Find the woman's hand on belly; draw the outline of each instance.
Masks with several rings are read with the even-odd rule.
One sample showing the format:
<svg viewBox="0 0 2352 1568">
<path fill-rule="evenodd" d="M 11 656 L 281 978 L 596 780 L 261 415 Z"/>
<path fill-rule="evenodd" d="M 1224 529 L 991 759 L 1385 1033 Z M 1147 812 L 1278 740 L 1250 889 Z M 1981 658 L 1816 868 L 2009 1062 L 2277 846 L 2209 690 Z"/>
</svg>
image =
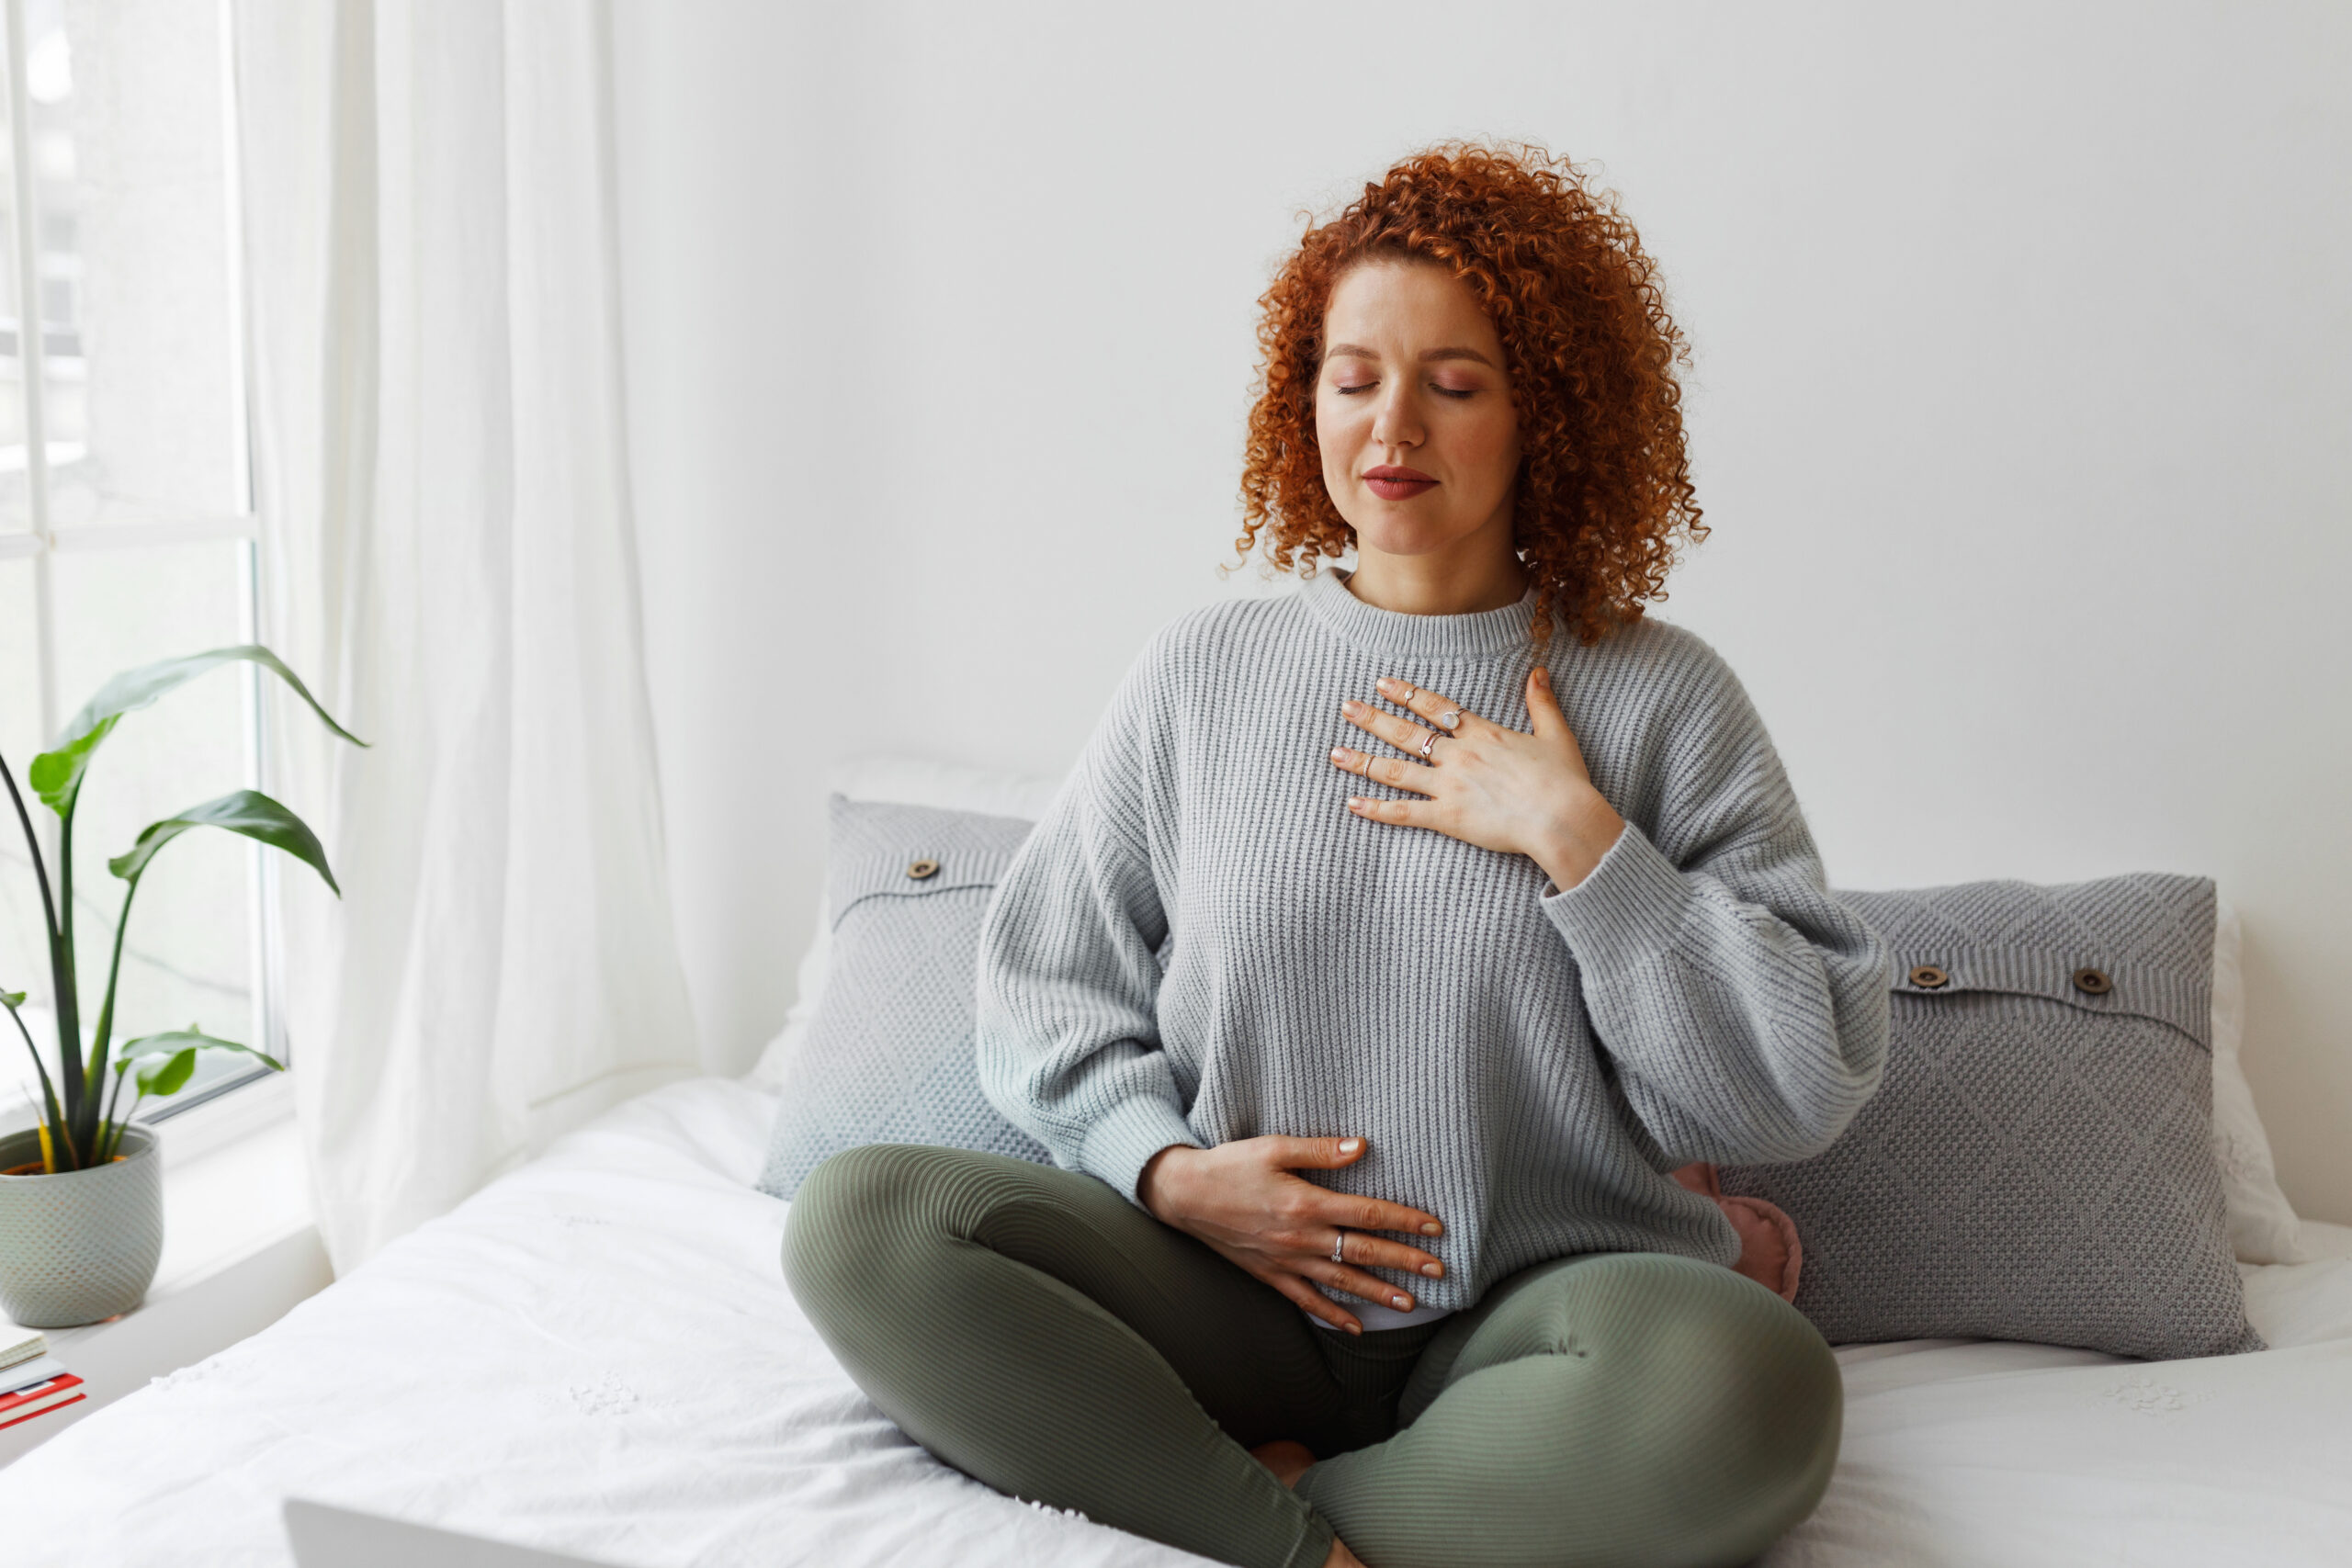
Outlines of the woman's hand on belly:
<svg viewBox="0 0 2352 1568">
<path fill-rule="evenodd" d="M 1464 710 L 1448 698 L 1386 676 L 1377 682 L 1382 694 L 1430 722 L 1425 727 L 1351 700 L 1341 705 L 1347 720 L 1416 759 L 1380 758 L 1348 748 L 1333 748 L 1329 759 L 1340 770 L 1428 796 L 1427 800 L 1349 799 L 1348 809 L 1379 822 L 1426 828 L 1497 852 L 1527 854 L 1565 891 L 1581 882 L 1616 840 L 1624 821 L 1593 786 L 1581 750 L 1552 693 L 1548 670 L 1539 664 L 1529 673 L 1527 704 L 1533 732 L 1511 730 Z"/>
<path fill-rule="evenodd" d="M 1442 1279 L 1444 1266 L 1430 1253 L 1367 1233 L 1391 1230 L 1432 1237 L 1443 1234 L 1436 1216 L 1403 1205 L 1331 1191 L 1293 1174 L 1297 1168 L 1339 1168 L 1360 1160 L 1366 1147 L 1363 1139 L 1261 1136 L 1227 1143 L 1210 1150 L 1177 1144 L 1162 1149 L 1145 1166 L 1136 1188 L 1146 1208 L 1162 1222 L 1193 1235 L 1313 1315 L 1351 1333 L 1362 1333 L 1361 1323 L 1314 1287 L 1318 1284 L 1406 1312 L 1413 1307 L 1411 1295 L 1363 1270 L 1371 1266 Z M 1335 1241 L 1346 1261 L 1334 1262 Z"/>
</svg>

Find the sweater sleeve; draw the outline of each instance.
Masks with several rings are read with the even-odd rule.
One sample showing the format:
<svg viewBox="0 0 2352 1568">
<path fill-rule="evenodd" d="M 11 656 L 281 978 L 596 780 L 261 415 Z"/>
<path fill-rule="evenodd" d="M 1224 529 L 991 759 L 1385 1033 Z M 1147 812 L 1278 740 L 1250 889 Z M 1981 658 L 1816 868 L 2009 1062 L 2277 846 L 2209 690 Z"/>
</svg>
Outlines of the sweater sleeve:
<svg viewBox="0 0 2352 1568">
<path fill-rule="evenodd" d="M 1748 699 L 1729 670 L 1708 652 L 1677 712 L 1653 738 L 1651 779 L 1632 781 L 1626 792 L 1655 811 L 1620 808 L 1628 820 L 1617 841 L 1576 887 L 1547 891 L 1541 905 L 1574 953 L 1596 1034 L 1614 1061 L 1630 1104 L 1672 1162 L 1770 1163 L 1804 1158 L 1826 1147 L 1878 1087 L 1888 1038 L 1891 956 L 1874 933 L 1827 893 L 1818 856 L 1779 760 Z"/>
<path fill-rule="evenodd" d="M 1186 1122 L 1184 1100 L 1158 1034 L 1156 1003 L 1162 968 L 1157 955 L 1169 927 L 1148 854 L 1153 660 L 1148 652 L 1124 682 L 1063 789 L 1005 872 L 983 920 L 978 955 L 977 1055 L 982 1092 L 1004 1116 L 1044 1144 L 1060 1167 L 1091 1173 L 1136 1202 L 1137 1178 L 1154 1154 L 1172 1144 L 1199 1142 Z"/>
</svg>

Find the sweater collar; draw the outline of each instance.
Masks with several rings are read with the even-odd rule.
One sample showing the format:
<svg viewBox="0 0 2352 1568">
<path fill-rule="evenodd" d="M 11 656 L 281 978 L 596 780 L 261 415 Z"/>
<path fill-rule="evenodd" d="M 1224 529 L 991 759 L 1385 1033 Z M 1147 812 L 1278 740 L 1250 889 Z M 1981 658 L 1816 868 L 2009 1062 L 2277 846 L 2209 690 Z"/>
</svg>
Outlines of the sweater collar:
<svg viewBox="0 0 2352 1568">
<path fill-rule="evenodd" d="M 1488 611 L 1447 615 L 1419 615 L 1377 608 L 1356 598 L 1347 585 L 1352 570 L 1331 566 L 1306 579 L 1300 594 L 1306 607 L 1345 641 L 1364 649 L 1397 657 L 1442 660 L 1487 659 L 1527 645 L 1537 592 L 1532 583 L 1518 603 Z"/>
</svg>

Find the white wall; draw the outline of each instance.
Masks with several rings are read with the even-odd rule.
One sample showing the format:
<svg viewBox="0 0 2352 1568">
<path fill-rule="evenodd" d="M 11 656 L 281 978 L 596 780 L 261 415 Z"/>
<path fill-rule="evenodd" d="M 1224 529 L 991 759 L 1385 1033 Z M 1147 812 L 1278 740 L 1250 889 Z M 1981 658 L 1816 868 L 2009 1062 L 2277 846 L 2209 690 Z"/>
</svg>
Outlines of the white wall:
<svg viewBox="0 0 2352 1568">
<path fill-rule="evenodd" d="M 1691 417 L 1702 500 L 1714 526 L 1665 613 L 1712 638 L 1742 673 L 1774 731 L 1838 883 L 1867 887 L 2004 875 L 2058 881 L 2146 867 L 2212 874 L 2245 913 L 2253 998 L 2248 1065 L 2293 1198 L 2310 1213 L 2352 1222 L 2352 621 L 2342 602 L 2352 581 L 2352 8 L 2322 5 L 1832 6 L 802 6 L 758 0 L 621 0 L 617 19 L 635 429 L 653 676 L 679 904 L 704 1032 L 743 1063 L 784 1012 L 816 888 L 824 764 L 880 749 L 1058 773 L 1148 632 L 1193 604 L 1267 585 L 1215 572 L 1238 524 L 1233 494 L 1256 295 L 1297 221 L 1430 138 L 1524 135 L 1600 164 L 1660 258 L 1698 352 Z"/>
</svg>

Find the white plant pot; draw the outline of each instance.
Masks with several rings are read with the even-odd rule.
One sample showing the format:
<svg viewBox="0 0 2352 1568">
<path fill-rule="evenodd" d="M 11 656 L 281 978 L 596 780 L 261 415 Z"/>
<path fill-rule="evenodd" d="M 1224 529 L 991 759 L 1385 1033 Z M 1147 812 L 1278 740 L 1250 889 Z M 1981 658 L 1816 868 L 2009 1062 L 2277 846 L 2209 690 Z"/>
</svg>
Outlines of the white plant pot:
<svg viewBox="0 0 2352 1568">
<path fill-rule="evenodd" d="M 67 1327 L 100 1321 L 136 1307 L 154 1278 L 164 1240 L 159 1156 L 154 1134 L 133 1127 L 122 1134 L 119 1159 L 96 1168 L 51 1175 L 0 1176 L 0 1313 L 28 1327 Z M 0 1138 L 0 1171 L 41 1158 L 38 1130 L 28 1130 Z"/>
</svg>

